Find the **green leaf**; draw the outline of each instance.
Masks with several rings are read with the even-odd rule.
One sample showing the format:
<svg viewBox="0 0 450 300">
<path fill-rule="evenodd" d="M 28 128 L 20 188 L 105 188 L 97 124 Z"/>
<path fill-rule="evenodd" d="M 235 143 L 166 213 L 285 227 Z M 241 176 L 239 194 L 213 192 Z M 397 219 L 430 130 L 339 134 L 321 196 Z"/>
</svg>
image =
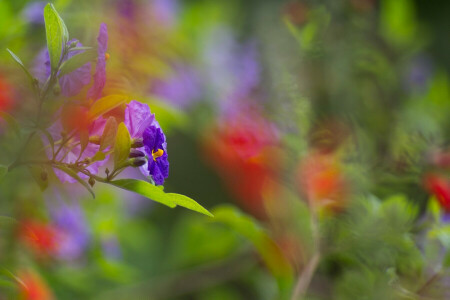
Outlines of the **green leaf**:
<svg viewBox="0 0 450 300">
<path fill-rule="evenodd" d="M 118 125 L 116 119 L 113 117 L 109 117 L 105 125 L 105 127 L 102 135 L 100 141 L 100 148 L 99 150 L 101 151 L 109 147 L 114 145 L 114 142 L 116 137 Z"/>
<path fill-rule="evenodd" d="M 2 180 L 5 175 L 6 175 L 8 171 L 8 167 L 3 165 L 0 165 L 0 180 Z"/>
<path fill-rule="evenodd" d="M 114 146 L 114 167 L 115 169 L 119 168 L 122 163 L 127 160 L 130 152 L 131 144 L 131 140 L 129 132 L 127 128 L 123 122 L 121 122 L 118 127 Z"/>
<path fill-rule="evenodd" d="M 177 205 L 197 212 L 211 217 L 215 217 L 211 213 L 199 204 L 194 200 L 184 195 L 173 193 L 166 193 L 166 195 L 171 201 Z"/>
<path fill-rule="evenodd" d="M 87 182 L 86 182 L 81 178 L 80 178 L 76 172 L 69 168 L 61 165 L 56 165 L 52 166 L 64 172 L 73 178 L 86 188 L 91 194 L 93 197 L 94 199 L 95 197 L 95 195 L 93 191 Z"/>
<path fill-rule="evenodd" d="M 89 113 L 91 118 L 95 119 L 96 118 L 108 112 L 124 103 L 128 100 L 128 97 L 124 95 L 110 95 L 105 97 L 104 97 L 97 100 L 91 107 Z"/>
<path fill-rule="evenodd" d="M 6 49 L 15 61 L 16 61 L 26 74 L 33 84 L 34 78 L 28 70 L 24 65 L 20 58 L 16 55 L 9 49 Z"/>
<path fill-rule="evenodd" d="M 7 113 L 2 111 L 0 111 L 0 118 L 3 118 L 7 123 L 10 128 L 15 132 L 17 136 L 20 136 L 20 128 L 18 123 L 15 119 L 14 117 Z"/>
<path fill-rule="evenodd" d="M 160 203 L 172 208 L 176 207 L 176 205 L 160 188 L 145 181 L 133 179 L 122 179 L 118 180 L 112 181 L 108 183 L 122 189 L 134 192 L 152 200 Z"/>
<path fill-rule="evenodd" d="M 61 66 L 60 71 L 58 77 L 60 77 L 70 73 L 76 70 L 84 65 L 89 62 L 95 61 L 97 57 L 97 52 L 94 50 L 90 50 L 79 53 L 73 56 L 64 62 Z"/>
<path fill-rule="evenodd" d="M 104 160 L 106 157 L 105 153 L 104 153 L 100 151 L 99 151 L 91 158 L 91 162 L 100 161 Z"/>
<path fill-rule="evenodd" d="M 225 224 L 251 241 L 274 276 L 283 281 L 292 279 L 293 270 L 277 245 L 268 235 L 257 222 L 257 221 L 241 212 L 236 208 L 230 205 L 224 205 L 214 209 L 213 213 L 215 217 L 212 221 Z"/>
<path fill-rule="evenodd" d="M 46 30 L 47 46 L 49 54 L 51 67 L 52 70 L 56 70 L 60 61 L 63 50 L 64 45 L 68 36 L 67 29 L 52 4 L 49 3 L 45 6 L 44 11 L 45 28 Z"/>
</svg>

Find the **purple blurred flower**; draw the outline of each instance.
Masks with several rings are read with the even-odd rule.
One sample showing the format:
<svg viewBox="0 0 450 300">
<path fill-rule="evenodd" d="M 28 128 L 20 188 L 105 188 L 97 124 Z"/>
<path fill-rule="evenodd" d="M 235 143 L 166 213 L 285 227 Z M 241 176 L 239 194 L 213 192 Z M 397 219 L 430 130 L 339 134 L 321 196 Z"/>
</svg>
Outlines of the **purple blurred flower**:
<svg viewBox="0 0 450 300">
<path fill-rule="evenodd" d="M 114 235 L 108 235 L 110 236 L 102 237 L 101 241 L 101 245 L 105 256 L 110 259 L 120 259 L 122 255 L 119 242 L 116 236 Z"/>
<path fill-rule="evenodd" d="M 155 119 L 154 113 L 152 114 L 148 105 L 132 100 L 127 106 L 125 113 L 125 118 L 124 122 L 130 133 L 131 138 L 136 139 L 143 139 L 144 147 L 139 148 L 140 150 L 144 150 L 148 157 L 148 162 L 143 166 L 140 169 L 144 176 L 151 176 L 156 184 L 160 185 L 164 183 L 164 179 L 168 177 L 168 172 L 169 164 L 167 160 L 167 146 L 165 138 L 159 124 Z"/>
<path fill-rule="evenodd" d="M 157 23 L 167 27 L 171 27 L 174 25 L 177 18 L 178 8 L 178 0 L 153 0 L 151 3 L 151 7 L 153 14 L 153 16 Z"/>
<path fill-rule="evenodd" d="M 55 159 L 64 163 L 69 164 L 84 160 L 85 158 L 94 156 L 98 151 L 100 146 L 90 143 L 86 147 L 81 156 L 80 157 L 81 147 L 79 144 L 80 140 L 78 134 L 75 137 L 68 141 L 58 154 Z M 99 118 L 92 123 L 89 129 L 89 136 L 95 135 L 100 136 L 102 135 L 106 120 L 102 118 Z M 64 129 L 59 121 L 53 124 L 52 126 L 47 129 L 55 142 L 62 139 L 61 133 Z M 100 167 L 106 163 L 109 156 L 103 160 L 94 162 L 85 168 L 92 174 L 97 174 Z M 76 180 L 64 172 L 58 169 L 53 169 L 58 178 L 63 182 L 75 183 Z M 48 159 L 52 159 L 52 152 L 50 147 L 46 148 Z M 45 135 L 41 135 L 44 142 L 48 147 L 49 144 Z M 77 173 L 82 178 L 87 180 L 88 176 L 82 173 Z M 55 152 L 58 147 L 59 146 L 55 145 Z"/>
<path fill-rule="evenodd" d="M 174 67 L 173 72 L 166 79 L 154 81 L 152 90 L 155 95 L 165 100 L 175 106 L 181 109 L 185 109 L 194 102 L 201 98 L 200 81 L 198 74 L 192 67 L 185 65 L 179 64 Z"/>
<path fill-rule="evenodd" d="M 51 217 L 55 226 L 58 230 L 59 236 L 58 247 L 58 251 L 57 255 L 64 260 L 74 260 L 81 257 L 88 246 L 90 241 L 90 235 L 88 226 L 87 226 L 84 214 L 78 202 L 72 201 L 70 204 L 63 201 L 59 198 L 58 204 L 54 204 L 49 207 Z"/>
<path fill-rule="evenodd" d="M 100 26 L 99 34 L 97 38 L 98 44 L 98 56 L 96 66 L 96 70 L 94 76 L 94 80 L 93 84 L 89 90 L 87 94 L 88 98 L 96 100 L 101 97 L 101 94 L 106 82 L 106 72 L 107 46 L 108 38 L 107 27 L 105 23 L 102 23 Z"/>
<path fill-rule="evenodd" d="M 242 101 L 252 96 L 253 91 L 257 88 L 260 82 L 260 66 L 258 62 L 258 55 L 255 42 L 250 42 L 243 45 L 239 45 L 229 29 L 220 27 L 212 30 L 204 48 L 205 66 L 206 75 L 212 88 L 211 95 L 221 95 L 217 100 L 221 114 L 229 114 L 239 108 Z"/>
<path fill-rule="evenodd" d="M 407 71 L 406 80 L 406 89 L 409 90 L 417 91 L 421 92 L 425 90 L 430 79 L 432 75 L 433 70 L 432 65 L 430 58 L 424 55 L 419 55 L 412 60 L 410 65 Z"/>
<path fill-rule="evenodd" d="M 43 14 L 44 8 L 47 2 L 43 1 L 38 1 L 36 2 L 32 2 L 27 4 L 23 10 L 22 15 L 28 22 L 36 24 L 44 24 L 44 18 Z"/>
<path fill-rule="evenodd" d="M 107 31 L 106 25 L 102 23 L 100 27 L 100 32 L 98 38 L 98 56 L 93 84 L 88 92 L 88 97 L 95 100 L 100 97 L 106 80 L 106 65 Z M 72 72 L 59 78 L 59 82 L 62 94 L 67 97 L 75 96 L 81 91 L 83 87 L 89 84 L 91 80 L 91 63 L 86 63 L 86 64 Z M 44 85 L 51 73 L 51 69 L 49 55 L 47 49 L 43 49 L 38 55 L 35 60 L 34 74 L 41 86 Z M 70 51 L 64 61 L 79 53 L 84 52 L 81 50 L 77 51 Z M 81 43 L 74 39 L 70 40 L 68 45 L 76 41 L 76 46 L 79 47 L 83 46 Z"/>
<path fill-rule="evenodd" d="M 59 82 L 61 89 L 61 93 L 65 96 L 70 97 L 75 95 L 79 93 L 83 87 L 89 83 L 91 79 L 91 64 L 89 62 L 72 72 L 59 78 Z M 41 86 L 46 82 L 51 73 L 51 69 L 49 55 L 47 49 L 43 49 L 38 55 L 35 60 L 34 76 L 38 79 Z M 66 60 L 77 54 L 82 52 L 81 50 L 79 51 L 72 51 L 68 53 Z M 77 41 L 77 47 L 81 47 L 83 45 Z M 74 39 L 70 41 L 69 40 L 68 45 L 77 40 Z"/>
<path fill-rule="evenodd" d="M 450 213 L 444 213 L 441 215 L 441 219 L 442 223 L 446 224 L 450 224 Z"/>
</svg>

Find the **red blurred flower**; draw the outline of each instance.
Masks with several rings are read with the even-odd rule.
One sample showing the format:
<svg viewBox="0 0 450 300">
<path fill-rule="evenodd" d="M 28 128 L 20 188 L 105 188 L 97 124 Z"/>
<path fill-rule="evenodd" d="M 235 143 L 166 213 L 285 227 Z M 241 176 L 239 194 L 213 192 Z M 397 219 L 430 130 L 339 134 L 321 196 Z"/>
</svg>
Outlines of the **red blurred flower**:
<svg viewBox="0 0 450 300">
<path fill-rule="evenodd" d="M 450 181 L 443 177 L 437 174 L 429 173 L 424 176 L 423 182 L 426 189 L 437 198 L 437 199 L 446 212 L 450 212 Z"/>
<path fill-rule="evenodd" d="M 278 137 L 272 125 L 265 120 L 258 114 L 250 114 L 229 119 L 220 126 L 211 131 L 204 145 L 207 159 L 219 172 L 225 181 L 230 190 L 246 209 L 258 216 L 264 215 L 264 207 L 261 194 L 268 180 L 277 176 L 280 165 L 280 151 L 277 147 L 278 143 Z"/>
<path fill-rule="evenodd" d="M 13 90 L 11 85 L 1 76 L 0 77 L 0 111 L 7 111 L 12 108 L 13 102 Z"/>
<path fill-rule="evenodd" d="M 58 238 L 59 234 L 56 228 L 44 223 L 38 221 L 32 220 L 27 220 L 22 222 L 19 228 L 19 236 L 24 242 L 28 246 L 34 251 L 36 255 L 42 257 L 47 257 L 57 252 L 58 246 Z"/>
<path fill-rule="evenodd" d="M 339 163 L 335 156 L 331 154 L 315 153 L 311 153 L 301 161 L 298 169 L 297 180 L 301 189 L 312 206 L 329 208 L 333 210 L 339 210 L 344 206 L 348 195 L 348 187 Z"/>
<path fill-rule="evenodd" d="M 61 120 L 63 128 L 66 132 L 71 132 L 75 130 L 84 131 L 88 131 L 89 126 L 92 124 L 92 118 L 90 118 L 88 109 L 86 107 L 76 104 L 67 104 L 63 106 L 61 114 Z"/>
<path fill-rule="evenodd" d="M 26 271 L 19 272 L 18 280 L 20 284 L 20 294 L 19 299 L 28 300 L 50 300 L 54 299 L 54 298 L 50 290 L 46 284 L 39 275 L 34 272 L 28 270 Z"/>
</svg>

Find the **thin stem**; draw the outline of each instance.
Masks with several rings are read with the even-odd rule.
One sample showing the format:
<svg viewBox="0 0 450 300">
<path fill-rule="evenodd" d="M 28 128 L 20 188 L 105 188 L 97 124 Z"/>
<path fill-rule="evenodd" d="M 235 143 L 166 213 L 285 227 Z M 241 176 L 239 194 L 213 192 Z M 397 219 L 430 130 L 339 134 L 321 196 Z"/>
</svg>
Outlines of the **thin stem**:
<svg viewBox="0 0 450 300">
<path fill-rule="evenodd" d="M 320 251 L 320 240 L 318 224 L 315 211 L 311 209 L 311 216 L 310 221 L 312 234 L 313 238 L 314 248 L 314 254 L 308 263 L 305 267 L 303 271 L 299 276 L 290 300 L 297 300 L 305 295 L 315 272 L 319 264 L 321 256 Z"/>
</svg>

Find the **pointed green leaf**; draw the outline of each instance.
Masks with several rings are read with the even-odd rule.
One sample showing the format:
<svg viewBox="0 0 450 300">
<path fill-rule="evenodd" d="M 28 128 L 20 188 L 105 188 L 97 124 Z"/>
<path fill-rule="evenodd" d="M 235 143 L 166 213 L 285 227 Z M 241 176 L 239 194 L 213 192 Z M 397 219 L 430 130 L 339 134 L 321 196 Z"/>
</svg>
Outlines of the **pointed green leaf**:
<svg viewBox="0 0 450 300">
<path fill-rule="evenodd" d="M 124 95 L 110 95 L 99 99 L 94 103 L 90 109 L 89 113 L 92 119 L 93 118 L 94 119 L 108 112 L 124 103 L 128 100 L 128 97 Z"/>
<path fill-rule="evenodd" d="M 109 117 L 105 125 L 103 133 L 100 140 L 100 151 L 113 146 L 116 137 L 118 125 L 116 119 L 113 117 Z"/>
<path fill-rule="evenodd" d="M 133 179 L 121 179 L 119 180 L 111 181 L 110 184 L 125 190 L 131 191 L 141 195 L 152 200 L 168 206 L 172 208 L 176 207 L 176 204 L 171 201 L 169 197 L 159 188 L 145 181 Z"/>
<path fill-rule="evenodd" d="M 52 70 L 56 70 L 60 61 L 63 49 L 64 44 L 66 37 L 65 37 L 67 29 L 64 28 L 61 22 L 61 19 L 51 3 L 50 3 L 45 6 L 44 11 L 44 16 L 46 33 L 47 43 L 48 53 L 49 51 L 50 62 Z"/>
<path fill-rule="evenodd" d="M 99 161 L 101 161 L 105 159 L 106 157 L 105 153 L 98 151 L 91 159 L 92 162 Z"/>
<path fill-rule="evenodd" d="M 214 217 L 211 213 L 199 204 L 194 200 L 184 195 L 173 193 L 166 193 L 166 196 L 174 203 L 179 206 L 207 215 L 207 216 Z"/>
<path fill-rule="evenodd" d="M 10 128 L 15 132 L 17 136 L 20 136 L 20 128 L 18 123 L 15 119 L 14 117 L 7 113 L 2 111 L 0 111 L 0 118 L 4 119 L 7 123 Z"/>
<path fill-rule="evenodd" d="M 87 182 L 86 182 L 81 178 L 80 178 L 76 172 L 69 168 L 61 165 L 56 165 L 52 166 L 64 172 L 73 178 L 86 188 L 91 194 L 93 197 L 94 199 L 95 197 L 95 195 L 93 191 Z"/>
<path fill-rule="evenodd" d="M 12 57 L 18 64 L 23 70 L 26 74 L 27 75 L 31 82 L 33 82 L 34 78 L 28 70 L 24 65 L 20 58 L 16 55 L 9 49 L 6 49 Z"/>
<path fill-rule="evenodd" d="M 8 167 L 3 165 L 0 165 L 0 180 L 2 180 L 5 175 L 6 175 L 8 171 Z"/>
<path fill-rule="evenodd" d="M 86 64 L 86 63 L 95 61 L 97 57 L 97 51 L 93 50 L 90 50 L 79 53 L 73 56 L 62 64 L 60 70 L 58 77 L 68 74 L 76 70 Z"/>
<path fill-rule="evenodd" d="M 114 146 L 114 167 L 115 169 L 119 168 L 122 163 L 127 160 L 130 152 L 131 144 L 131 140 L 129 132 L 127 128 L 123 122 L 121 122 L 118 127 Z"/>
</svg>

